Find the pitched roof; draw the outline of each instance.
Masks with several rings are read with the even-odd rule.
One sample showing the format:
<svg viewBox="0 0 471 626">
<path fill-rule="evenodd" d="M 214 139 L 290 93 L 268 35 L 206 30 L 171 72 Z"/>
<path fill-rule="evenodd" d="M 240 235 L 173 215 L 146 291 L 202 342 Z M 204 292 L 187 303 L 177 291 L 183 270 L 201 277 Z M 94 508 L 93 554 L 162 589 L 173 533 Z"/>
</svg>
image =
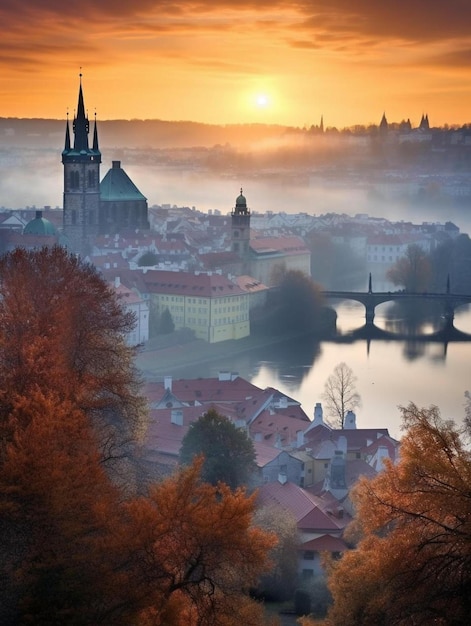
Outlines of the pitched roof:
<svg viewBox="0 0 471 626">
<path fill-rule="evenodd" d="M 120 161 L 113 161 L 112 166 L 103 179 L 100 184 L 101 201 L 126 201 L 147 200 L 121 167 Z"/>
<path fill-rule="evenodd" d="M 252 239 L 250 241 L 250 248 L 257 254 L 279 253 L 293 255 L 307 254 L 309 250 L 301 237 L 292 236 L 292 237 L 284 236 L 286 237 L 268 237 Z"/>
<path fill-rule="evenodd" d="M 328 534 L 324 534 L 314 539 L 312 539 L 302 544 L 300 548 L 304 551 L 309 550 L 320 552 L 342 552 L 347 550 L 348 548 L 345 542 L 341 539 Z"/>
<path fill-rule="evenodd" d="M 149 293 L 154 293 L 200 297 L 221 297 L 246 294 L 235 282 L 220 274 L 210 272 L 206 273 L 177 272 L 154 270 L 150 270 L 144 273 L 144 281 L 148 288 Z"/>
<path fill-rule="evenodd" d="M 291 482 L 281 483 L 278 481 L 262 485 L 259 489 L 258 494 L 259 501 L 264 505 L 278 505 L 283 509 L 290 512 L 294 517 L 299 528 L 307 530 L 338 531 L 345 526 L 347 520 L 334 518 L 324 512 L 325 503 L 318 497 Z"/>
<path fill-rule="evenodd" d="M 228 380 L 222 380 L 219 378 L 214 378 L 182 379 L 172 380 L 171 386 L 173 394 L 181 401 L 192 404 L 196 402 L 201 404 L 215 402 L 240 402 L 258 397 L 262 390 L 243 378 L 237 376 Z M 145 389 L 146 397 L 156 400 L 163 396 L 165 389 L 163 382 L 147 382 Z"/>
</svg>

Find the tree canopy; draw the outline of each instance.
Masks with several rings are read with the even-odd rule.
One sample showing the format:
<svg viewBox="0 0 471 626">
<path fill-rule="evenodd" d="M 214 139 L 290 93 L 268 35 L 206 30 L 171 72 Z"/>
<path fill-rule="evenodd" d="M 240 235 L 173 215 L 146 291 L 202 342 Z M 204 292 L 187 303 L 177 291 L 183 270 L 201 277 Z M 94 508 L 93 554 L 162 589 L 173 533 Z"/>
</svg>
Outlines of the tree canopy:
<svg viewBox="0 0 471 626">
<path fill-rule="evenodd" d="M 272 293 L 269 299 L 268 307 L 271 318 L 271 324 L 274 331 L 309 333 L 318 329 L 320 325 L 320 319 L 323 302 L 320 287 L 301 271 L 297 270 L 286 270 L 281 266 L 276 274 L 277 288 Z"/>
<path fill-rule="evenodd" d="M 126 345 L 125 336 L 134 326 L 134 316 L 124 311 L 112 290 L 99 275 L 94 267 L 69 254 L 61 247 L 31 251 L 19 249 L 0 257 L 0 374 L 3 384 L 0 394 L 0 416 L 9 413 L 15 396 L 26 396 L 37 388 L 52 388 L 61 398 L 69 400 L 85 412 L 91 421 L 102 446 L 102 458 L 109 462 L 123 455 L 128 442 L 138 436 L 142 427 L 145 403 L 140 395 L 140 382 L 133 364 L 134 351 Z"/>
<path fill-rule="evenodd" d="M 202 479 L 214 485 L 221 481 L 233 488 L 247 484 L 255 468 L 255 453 L 252 441 L 244 431 L 233 424 L 231 420 L 217 412 L 215 408 L 211 408 L 197 420 L 191 424 L 183 439 L 180 454 L 180 461 L 184 464 L 189 464 L 198 456 L 203 455 L 204 459 L 202 470 Z"/>
<path fill-rule="evenodd" d="M 0 394 L 0 623 L 5 624 L 71 625 L 110 624 L 114 626 L 235 626 L 239 624 L 258 626 L 264 623 L 263 608 L 249 599 L 248 591 L 268 565 L 268 555 L 277 539 L 253 524 L 254 497 L 221 483 L 214 487 L 201 479 L 202 459 L 159 484 L 130 490 L 128 481 L 117 481 L 109 470 L 112 455 L 129 451 L 123 442 L 135 436 L 141 417 L 142 399 L 135 393 L 138 385 L 132 365 L 132 350 L 126 347 L 124 337 L 134 320 L 122 310 L 112 291 L 93 269 L 60 248 L 30 252 L 19 250 L 0 258 L 0 371 L 3 378 Z"/>
<path fill-rule="evenodd" d="M 414 293 L 420 293 L 426 291 L 430 288 L 432 276 L 431 271 L 431 263 L 427 255 L 419 245 L 415 244 L 410 244 L 406 250 L 406 254 L 402 257 L 388 270 L 387 275 L 388 279 L 396 285 L 404 287 L 406 291 Z"/>
<path fill-rule="evenodd" d="M 442 420 L 436 407 L 421 409 L 411 404 L 402 410 L 406 433 L 402 440 L 400 460 L 397 466 L 388 461 L 384 470 L 373 479 L 361 478 L 352 495 L 357 513 L 349 534 L 358 540 L 358 546 L 330 565 L 329 584 L 335 601 L 326 622 L 333 626 L 355 626 L 359 624 L 410 625 L 467 625 L 471 611 L 471 455 L 463 440 L 463 432 L 452 422 Z"/>
</svg>

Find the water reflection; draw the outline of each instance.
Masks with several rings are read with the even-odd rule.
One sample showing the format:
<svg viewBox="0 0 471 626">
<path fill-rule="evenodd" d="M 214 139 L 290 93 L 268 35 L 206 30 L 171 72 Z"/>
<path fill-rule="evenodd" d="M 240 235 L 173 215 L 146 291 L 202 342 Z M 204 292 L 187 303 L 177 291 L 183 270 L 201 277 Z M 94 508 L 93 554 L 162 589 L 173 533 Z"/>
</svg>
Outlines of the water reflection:
<svg viewBox="0 0 471 626">
<path fill-rule="evenodd" d="M 393 333 L 414 336 L 428 334 L 435 332 L 444 327 L 444 320 L 442 307 L 437 302 L 428 302 L 418 299 L 413 301 L 389 303 L 385 310 L 384 317 L 379 316 L 384 322 L 385 329 Z"/>
<path fill-rule="evenodd" d="M 302 381 L 308 374 L 320 352 L 320 343 L 316 338 L 307 336 L 308 337 L 297 338 L 271 346 L 263 350 L 265 357 L 259 361 L 257 366 L 259 370 L 262 368 L 271 372 L 279 380 L 283 380 L 288 387 L 298 388 Z"/>
<path fill-rule="evenodd" d="M 325 382 L 337 364 L 343 361 L 352 369 L 357 379 L 357 388 L 363 402 L 357 413 L 358 428 L 387 426 L 394 437 L 401 437 L 401 419 L 398 407 L 414 402 L 420 407 L 438 406 L 444 418 L 460 421 L 464 418 L 464 392 L 471 387 L 471 381 L 468 373 L 471 351 L 470 334 L 467 340 L 460 339 L 460 331 L 471 331 L 470 307 L 459 309 L 455 317 L 454 337 L 450 335 L 448 343 L 443 331 L 437 330 L 417 338 L 387 331 L 387 324 L 392 320 L 385 315 L 385 308 L 378 309 L 373 329 L 365 326 L 365 309 L 361 304 L 352 302 L 338 305 L 337 337 L 321 342 L 306 338 L 293 340 L 241 354 L 224 357 L 210 363 L 201 363 L 195 368 L 182 368 L 168 373 L 176 377 L 215 377 L 220 370 L 232 370 L 262 388 L 273 387 L 300 401 L 307 414 L 312 417 L 315 403 L 321 401 Z M 376 336 L 368 336 L 372 331 Z"/>
</svg>

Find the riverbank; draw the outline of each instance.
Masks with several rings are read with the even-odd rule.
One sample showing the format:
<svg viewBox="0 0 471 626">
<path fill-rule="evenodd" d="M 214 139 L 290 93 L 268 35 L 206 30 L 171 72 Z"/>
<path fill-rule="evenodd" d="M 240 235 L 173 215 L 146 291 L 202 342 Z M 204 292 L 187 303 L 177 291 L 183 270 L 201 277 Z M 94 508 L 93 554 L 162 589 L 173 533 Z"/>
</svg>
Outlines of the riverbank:
<svg viewBox="0 0 471 626">
<path fill-rule="evenodd" d="M 237 340 L 231 340 L 210 344 L 202 340 L 190 340 L 183 338 L 176 344 L 162 346 L 159 338 L 149 340 L 141 349 L 137 355 L 135 361 L 136 365 L 145 379 L 150 380 L 166 375 L 172 375 L 173 371 L 186 367 L 196 367 L 200 364 L 231 357 L 294 340 L 304 336 L 304 334 L 292 332 L 273 336 L 255 335 Z"/>
</svg>

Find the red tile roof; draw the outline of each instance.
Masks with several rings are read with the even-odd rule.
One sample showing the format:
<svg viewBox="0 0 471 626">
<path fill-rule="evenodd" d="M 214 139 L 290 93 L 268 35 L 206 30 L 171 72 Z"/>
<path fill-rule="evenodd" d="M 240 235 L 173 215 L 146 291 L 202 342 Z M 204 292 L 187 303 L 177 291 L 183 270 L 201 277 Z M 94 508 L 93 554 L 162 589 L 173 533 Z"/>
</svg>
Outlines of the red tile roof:
<svg viewBox="0 0 471 626">
<path fill-rule="evenodd" d="M 283 237 L 267 237 L 251 239 L 250 244 L 251 249 L 258 254 L 275 253 L 280 253 L 294 255 L 305 254 L 309 252 L 309 250 L 301 237 L 292 236 L 292 237 L 285 236 Z"/>
<path fill-rule="evenodd" d="M 309 550 L 319 552 L 342 552 L 347 550 L 348 548 L 344 541 L 338 537 L 335 537 L 331 535 L 326 534 L 319 537 L 310 540 L 306 542 L 301 545 L 300 550 L 304 551 Z"/>
<path fill-rule="evenodd" d="M 314 531 L 338 531 L 345 526 L 344 520 L 337 520 L 323 511 L 324 505 L 319 497 L 313 495 L 304 489 L 290 482 L 282 483 L 277 481 L 263 485 L 259 488 L 258 495 L 258 499 L 262 505 L 276 505 L 289 512 L 293 515 L 300 529 Z"/>
<path fill-rule="evenodd" d="M 149 293 L 156 293 L 200 297 L 222 297 L 236 295 L 241 295 L 245 293 L 239 286 L 221 274 L 211 273 L 197 273 L 150 270 L 144 273 L 143 278 Z"/>
</svg>

